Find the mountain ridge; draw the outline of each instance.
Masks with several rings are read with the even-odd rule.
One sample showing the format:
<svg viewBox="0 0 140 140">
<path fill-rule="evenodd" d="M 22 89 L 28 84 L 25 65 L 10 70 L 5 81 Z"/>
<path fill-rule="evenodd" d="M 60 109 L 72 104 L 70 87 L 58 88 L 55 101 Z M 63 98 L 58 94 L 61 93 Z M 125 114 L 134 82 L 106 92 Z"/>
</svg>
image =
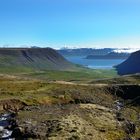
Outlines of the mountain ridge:
<svg viewBox="0 0 140 140">
<path fill-rule="evenodd" d="M 119 53 L 115 52 L 111 52 L 105 55 L 89 55 L 85 58 L 88 59 L 124 59 L 128 58 L 130 54 L 126 53 Z"/>
<path fill-rule="evenodd" d="M 117 71 L 118 71 L 119 76 L 120 75 L 124 75 L 131 74 L 140 73 L 140 51 L 135 51 L 137 52 L 132 53 L 128 59 L 122 63 L 116 66 L 115 66 Z"/>
<path fill-rule="evenodd" d="M 76 49 L 62 49 L 58 50 L 59 53 L 64 56 L 85 56 L 94 54 L 97 55 L 104 55 L 109 53 L 113 51 L 115 49 L 109 48 L 98 49 L 90 48 L 78 48 Z"/>
<path fill-rule="evenodd" d="M 54 49 L 50 48 L 0 48 L 0 69 L 5 69 L 3 68 L 10 69 L 14 69 L 12 68 L 18 69 L 18 68 L 22 70 L 25 68 L 25 69 L 34 70 L 71 70 L 76 69 L 76 65 L 73 64 L 68 61 L 56 51 Z"/>
</svg>

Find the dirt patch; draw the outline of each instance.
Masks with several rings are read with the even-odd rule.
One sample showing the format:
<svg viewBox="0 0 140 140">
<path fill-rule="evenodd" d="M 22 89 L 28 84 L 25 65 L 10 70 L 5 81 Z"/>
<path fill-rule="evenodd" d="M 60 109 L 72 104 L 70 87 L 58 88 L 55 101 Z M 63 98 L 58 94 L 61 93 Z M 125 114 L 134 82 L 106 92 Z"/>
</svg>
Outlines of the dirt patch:
<svg viewBox="0 0 140 140">
<path fill-rule="evenodd" d="M 0 111 L 6 111 L 17 112 L 21 109 L 22 109 L 27 105 L 25 103 L 19 100 L 15 99 L 11 99 L 7 100 L 1 100 L 0 103 Z"/>
</svg>

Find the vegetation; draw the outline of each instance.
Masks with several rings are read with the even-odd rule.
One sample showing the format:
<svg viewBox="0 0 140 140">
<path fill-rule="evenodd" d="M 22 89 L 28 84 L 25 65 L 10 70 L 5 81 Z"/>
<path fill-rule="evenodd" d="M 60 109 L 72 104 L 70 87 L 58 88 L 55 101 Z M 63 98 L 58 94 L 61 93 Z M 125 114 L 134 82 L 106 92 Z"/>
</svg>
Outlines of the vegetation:
<svg viewBox="0 0 140 140">
<path fill-rule="evenodd" d="M 140 84 L 140 74 L 135 74 L 133 75 L 119 76 L 115 78 L 103 79 L 95 80 L 93 80 L 89 83 L 93 84 L 95 83 L 98 84 Z"/>
<path fill-rule="evenodd" d="M 6 72 L 15 73 L 16 71 L 19 72 L 30 72 L 46 70 L 66 70 L 70 71 L 77 70 L 80 68 L 75 65 L 69 62 L 56 51 L 50 48 L 1 48 L 0 51 L 0 72 Z M 10 68 L 10 72 L 9 70 Z"/>
<path fill-rule="evenodd" d="M 53 81 L 57 80 L 61 81 L 65 81 L 82 82 L 88 82 L 94 79 L 110 78 L 117 77 L 117 72 L 114 70 L 95 70 L 85 69 L 87 70 L 71 71 L 54 71 L 50 70 L 49 72 L 49 70 L 40 72 L 38 72 L 23 74 L 23 77 L 28 77 L 40 79 L 49 81 Z"/>
<path fill-rule="evenodd" d="M 40 80 L 31 79 L 8 75 L 0 75 L 0 94 L 1 98 L 0 105 L 0 110 L 4 104 L 12 109 L 17 110 L 25 104 L 27 106 L 24 110 L 20 110 L 17 117 L 19 124 L 23 129 L 29 127 L 33 133 L 42 137 L 47 135 L 51 139 L 67 138 L 72 139 L 84 139 L 87 137 L 92 139 L 93 137 L 99 139 L 117 140 L 127 137 L 123 124 L 119 126 L 119 123 L 117 119 L 117 111 L 115 111 L 114 101 L 119 100 L 124 100 L 114 95 L 114 93 L 109 88 L 113 89 L 108 85 L 94 85 L 63 83 L 48 82 Z M 140 108 L 134 105 L 129 104 L 124 107 L 121 111 L 122 117 L 133 122 L 137 125 L 139 130 L 138 116 L 137 112 L 139 112 Z M 32 126 L 23 123 L 30 119 Z M 139 137 L 138 130 L 132 137 Z M 35 130 L 33 126 L 37 126 Z M 42 121 L 44 125 L 42 127 Z M 127 102 L 127 100 L 123 102 Z"/>
<path fill-rule="evenodd" d="M 103 103 L 104 97 L 109 98 L 111 97 L 105 95 L 103 89 L 91 86 L 65 84 L 53 83 L 48 83 L 44 81 L 24 79 L 21 80 L 19 77 L 19 79 L 16 77 L 1 77 L 0 80 L 0 93 L 1 99 L 11 99 L 16 98 L 14 99 L 19 99 L 27 104 L 41 104 L 64 103 L 75 102 L 75 99 L 78 103 L 78 100 L 82 102 L 87 101 L 92 102 L 94 99 L 94 102 L 98 102 L 98 100 L 102 100 L 102 104 Z M 100 96 L 102 99 L 99 99 L 98 94 L 99 91 L 100 95 Z M 92 94 L 94 93 L 95 95 Z"/>
<path fill-rule="evenodd" d="M 25 134 L 25 131 L 32 134 L 28 136 L 34 139 L 37 138 L 41 139 L 45 137 L 52 139 L 84 139 L 88 138 L 91 139 L 95 138 L 101 140 L 99 139 L 115 140 L 127 138 L 128 136 L 131 137 L 139 138 L 139 133 L 140 127 L 138 119 L 139 114 L 140 110 L 138 101 L 137 104 L 132 104 L 135 100 L 131 102 L 129 98 L 129 100 L 119 97 L 115 95 L 116 92 L 111 85 L 107 85 L 97 84 L 93 85 L 83 84 L 76 84 L 68 82 L 59 83 L 55 82 L 48 82 L 45 80 L 38 79 L 30 78 L 35 76 L 31 73 L 29 78 L 29 75 L 23 74 L 24 77 L 1 74 L 0 77 L 0 112 L 4 109 L 12 111 L 18 111 L 18 115 L 16 119 L 18 120 L 18 124 L 22 130 L 22 134 Z M 132 122 L 136 125 L 137 129 L 134 134 L 127 134 L 125 121 L 117 121 L 120 120 L 128 120 Z M 119 112 L 116 110 L 115 101 L 120 100 L 124 102 L 124 107 Z M 122 114 L 118 119 L 118 113 Z M 62 72 L 60 72 L 56 74 L 58 75 Z M 23 110 L 23 106 L 25 106 Z M 127 93 L 124 94 L 127 95 Z"/>
<path fill-rule="evenodd" d="M 138 74 L 129 76 L 119 77 L 115 69 L 109 70 L 93 70 L 76 65 L 73 65 L 57 54 L 53 50 L 49 50 L 49 57 L 51 53 L 57 56 L 63 61 L 64 67 L 60 66 L 58 62 L 55 66 L 54 60 L 55 56 L 51 60 L 44 53 L 43 58 L 39 53 L 39 59 L 35 57 L 38 53 L 38 50 L 18 50 L 13 52 L 17 53 L 17 58 L 13 53 L 5 57 L 5 49 L 0 58 L 0 112 L 8 111 L 18 114 L 16 117 L 17 126 L 20 126 L 18 136 L 36 139 L 43 139 L 47 138 L 51 140 L 64 139 L 72 140 L 77 139 L 95 139 L 100 140 L 104 139 L 111 140 L 120 140 L 130 138 L 140 138 L 139 132 L 140 128 L 139 119 L 140 106 L 139 99 L 139 94 L 140 86 L 139 88 L 140 77 Z M 116 101 L 124 103 L 122 107 L 118 107 Z M 68 65 L 70 69 L 66 69 L 65 65 Z M 31 52 L 35 53 L 34 57 Z M 46 62 L 44 67 L 43 61 Z M 59 71 L 56 69 L 59 68 Z M 19 58 L 21 58 L 19 62 Z M 124 85 L 117 85 L 122 84 Z M 126 85 L 131 84 L 133 85 Z"/>
</svg>

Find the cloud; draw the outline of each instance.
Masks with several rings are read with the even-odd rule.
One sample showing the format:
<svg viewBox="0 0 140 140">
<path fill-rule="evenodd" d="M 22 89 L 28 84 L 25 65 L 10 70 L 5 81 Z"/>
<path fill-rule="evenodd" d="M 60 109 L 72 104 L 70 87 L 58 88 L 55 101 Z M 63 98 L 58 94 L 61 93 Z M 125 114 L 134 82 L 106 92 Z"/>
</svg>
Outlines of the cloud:
<svg viewBox="0 0 140 140">
<path fill-rule="evenodd" d="M 121 53 L 131 53 L 139 50 L 139 48 L 126 48 L 128 49 L 123 48 L 125 49 L 118 49 L 114 50 L 114 52 Z"/>
</svg>

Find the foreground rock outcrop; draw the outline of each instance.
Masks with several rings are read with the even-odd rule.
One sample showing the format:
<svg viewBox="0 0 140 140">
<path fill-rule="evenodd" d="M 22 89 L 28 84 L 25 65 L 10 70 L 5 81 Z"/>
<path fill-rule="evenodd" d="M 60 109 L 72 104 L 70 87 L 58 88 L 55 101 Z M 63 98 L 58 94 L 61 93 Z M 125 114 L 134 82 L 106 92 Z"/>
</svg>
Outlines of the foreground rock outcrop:
<svg viewBox="0 0 140 140">
<path fill-rule="evenodd" d="M 24 108 L 26 105 L 25 103 L 17 99 L 8 99 L 6 100 L 1 100 L 0 103 L 0 111 L 7 111 L 16 113 L 20 110 Z"/>
<path fill-rule="evenodd" d="M 105 107 L 97 104 L 68 104 L 66 105 L 39 106 L 33 106 L 27 107 L 23 110 L 20 111 L 18 116 L 17 117 L 17 121 L 18 127 L 13 131 L 14 137 L 19 138 L 31 138 L 36 139 L 63 140 L 67 140 L 65 139 L 72 140 L 89 140 L 93 139 L 100 140 L 115 140 L 132 139 L 136 140 L 140 137 L 139 134 L 139 127 L 138 123 L 132 121 L 129 117 L 124 115 L 127 112 L 123 108 L 120 110 L 117 109 L 114 103 L 114 107 L 112 108 Z M 122 119 L 118 119 L 118 113 L 120 114 L 119 117 Z"/>
<path fill-rule="evenodd" d="M 21 136 L 26 138 L 27 137 L 37 138 L 42 139 L 44 138 L 52 140 L 65 139 L 73 140 L 74 139 L 82 139 L 80 140 L 91 139 L 96 138 L 96 140 L 103 140 L 101 139 L 111 140 L 113 136 L 114 138 L 115 139 L 123 137 L 124 133 L 124 132 L 115 116 L 116 116 L 115 111 L 114 111 L 110 109 L 99 105 L 93 104 L 81 104 L 73 105 L 54 106 L 50 106 L 35 108 L 31 108 L 27 110 L 21 111 L 19 113 L 18 120 L 18 124 L 21 130 Z M 35 115 L 31 117 L 31 114 L 35 114 L 36 111 L 37 115 L 36 117 Z"/>
</svg>

